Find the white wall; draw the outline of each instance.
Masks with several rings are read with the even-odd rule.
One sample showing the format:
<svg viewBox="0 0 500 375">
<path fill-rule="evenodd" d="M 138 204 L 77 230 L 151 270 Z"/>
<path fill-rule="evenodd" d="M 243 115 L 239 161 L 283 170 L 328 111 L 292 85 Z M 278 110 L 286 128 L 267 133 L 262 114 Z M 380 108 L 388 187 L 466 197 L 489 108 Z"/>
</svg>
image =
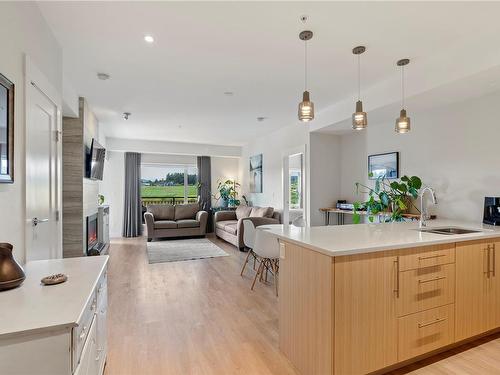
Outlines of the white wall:
<svg viewBox="0 0 500 375">
<path fill-rule="evenodd" d="M 110 237 L 120 237 L 122 234 L 122 226 L 124 207 L 124 152 L 107 151 L 107 158 L 105 162 L 103 174 L 103 180 L 100 185 L 100 193 L 106 198 L 104 203 L 110 206 L 109 227 L 110 233 Z"/>
<path fill-rule="evenodd" d="M 283 205 L 282 178 L 282 163 L 284 155 L 290 150 L 308 144 L 309 140 L 308 125 L 294 125 L 285 127 L 254 140 L 243 147 L 239 170 L 239 179 L 242 184 L 242 191 L 255 206 L 270 206 L 281 209 Z M 263 153 L 263 193 L 249 193 L 249 157 Z"/>
<path fill-rule="evenodd" d="M 107 137 L 107 148 L 114 151 L 162 154 L 177 155 L 199 155 L 225 157 L 241 157 L 241 146 L 232 146 L 192 143 L 179 142 L 157 141 L 134 139 L 127 139 Z"/>
<path fill-rule="evenodd" d="M 335 205 L 340 196 L 341 177 L 340 156 L 340 138 L 334 135 L 314 133 L 310 133 L 309 170 L 309 204 L 310 216 L 309 221 L 311 226 L 324 225 L 324 215 L 318 210 L 323 207 L 331 207 Z"/>
<path fill-rule="evenodd" d="M 196 156 L 190 155 L 178 155 L 156 154 L 141 154 L 141 163 L 152 164 L 162 164 L 185 165 L 197 165 L 197 160 Z"/>
<path fill-rule="evenodd" d="M 419 175 L 424 183 L 434 188 L 438 198 L 439 205 L 430 207 L 430 211 L 435 213 L 440 217 L 482 221 L 484 196 L 500 196 L 500 129 L 496 116 L 496 109 L 500 100 L 500 93 L 496 93 L 431 110 L 413 113 L 408 109 L 412 122 L 412 132 L 401 135 L 394 132 L 392 117 L 383 123 L 370 123 L 366 132 L 341 136 L 341 198 L 352 200 L 356 198 L 353 192 L 355 181 L 367 182 L 367 155 L 393 151 L 400 151 L 400 169 L 402 175 Z"/>
<path fill-rule="evenodd" d="M 25 259 L 24 243 L 25 233 L 24 229 L 25 209 L 25 119 L 24 88 L 24 54 L 28 54 L 33 61 L 46 77 L 54 88 L 60 93 L 62 92 L 62 53 L 61 49 L 35 3 L 31 2 L 0 2 L 0 43 L 1 49 L 0 72 L 15 84 L 15 169 L 14 184 L 0 184 L 0 203 L 1 211 L 5 214 L 0 217 L 0 241 L 13 243 L 14 247 L 14 256 L 23 263 Z"/>
</svg>

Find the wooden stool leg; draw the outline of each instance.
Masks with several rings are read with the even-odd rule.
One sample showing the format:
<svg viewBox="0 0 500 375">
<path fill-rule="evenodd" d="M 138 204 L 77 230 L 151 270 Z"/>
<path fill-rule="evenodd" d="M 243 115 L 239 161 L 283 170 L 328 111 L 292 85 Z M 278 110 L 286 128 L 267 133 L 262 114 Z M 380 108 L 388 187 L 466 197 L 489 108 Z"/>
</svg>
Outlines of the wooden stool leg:
<svg viewBox="0 0 500 375">
<path fill-rule="evenodd" d="M 269 260 L 266 260 L 266 264 L 265 277 L 265 281 L 267 284 L 268 280 L 268 276 L 269 264 Z"/>
<path fill-rule="evenodd" d="M 278 298 L 278 268 L 275 262 L 275 260 L 273 260 L 271 264 L 272 266 L 274 278 L 275 288 L 276 295 Z"/>
<path fill-rule="evenodd" d="M 240 276 L 242 276 L 244 272 L 246 266 L 248 262 L 250 256 L 252 252 L 249 248 L 248 253 L 243 266 L 241 271 Z"/>
<path fill-rule="evenodd" d="M 254 285 L 255 285 L 257 279 L 261 274 L 264 262 L 262 261 L 264 260 L 262 260 L 259 265 L 258 269 L 252 284 L 251 289 L 252 290 L 254 289 Z"/>
</svg>

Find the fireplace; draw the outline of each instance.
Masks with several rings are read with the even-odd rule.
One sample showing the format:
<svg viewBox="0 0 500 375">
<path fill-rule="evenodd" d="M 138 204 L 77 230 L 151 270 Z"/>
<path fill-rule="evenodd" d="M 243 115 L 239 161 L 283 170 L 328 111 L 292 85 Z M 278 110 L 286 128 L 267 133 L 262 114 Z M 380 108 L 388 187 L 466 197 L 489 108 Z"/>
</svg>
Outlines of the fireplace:
<svg viewBox="0 0 500 375">
<path fill-rule="evenodd" d="M 86 231 L 87 237 L 86 241 L 87 247 L 87 255 L 93 255 L 92 250 L 97 247 L 98 243 L 98 219 L 97 221 L 98 216 L 97 214 L 93 214 L 95 215 L 87 216 L 86 221 L 86 225 L 87 229 Z"/>
</svg>

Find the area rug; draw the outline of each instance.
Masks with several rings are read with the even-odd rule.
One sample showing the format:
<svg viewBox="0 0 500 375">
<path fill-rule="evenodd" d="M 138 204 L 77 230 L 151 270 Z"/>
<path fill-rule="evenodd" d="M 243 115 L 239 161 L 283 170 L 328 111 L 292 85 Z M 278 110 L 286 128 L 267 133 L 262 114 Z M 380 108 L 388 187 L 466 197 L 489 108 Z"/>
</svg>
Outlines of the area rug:
<svg viewBox="0 0 500 375">
<path fill-rule="evenodd" d="M 204 237 L 200 239 L 169 240 L 150 242 L 147 243 L 147 252 L 150 264 L 157 263 L 182 261 L 217 257 L 228 256 L 230 255 L 228 254 L 212 242 Z"/>
</svg>

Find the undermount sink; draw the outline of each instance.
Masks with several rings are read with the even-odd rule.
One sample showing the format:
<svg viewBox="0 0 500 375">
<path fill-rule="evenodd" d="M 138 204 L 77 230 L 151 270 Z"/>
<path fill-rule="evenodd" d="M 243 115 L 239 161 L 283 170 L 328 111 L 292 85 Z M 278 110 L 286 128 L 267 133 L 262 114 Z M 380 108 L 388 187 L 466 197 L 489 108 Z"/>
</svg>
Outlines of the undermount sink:
<svg viewBox="0 0 500 375">
<path fill-rule="evenodd" d="M 441 228 L 427 228 L 419 229 L 419 231 L 424 232 L 437 234 L 448 235 L 464 234 L 479 233 L 482 231 L 478 230 L 473 230 L 464 228 L 456 227 L 445 227 Z"/>
</svg>

